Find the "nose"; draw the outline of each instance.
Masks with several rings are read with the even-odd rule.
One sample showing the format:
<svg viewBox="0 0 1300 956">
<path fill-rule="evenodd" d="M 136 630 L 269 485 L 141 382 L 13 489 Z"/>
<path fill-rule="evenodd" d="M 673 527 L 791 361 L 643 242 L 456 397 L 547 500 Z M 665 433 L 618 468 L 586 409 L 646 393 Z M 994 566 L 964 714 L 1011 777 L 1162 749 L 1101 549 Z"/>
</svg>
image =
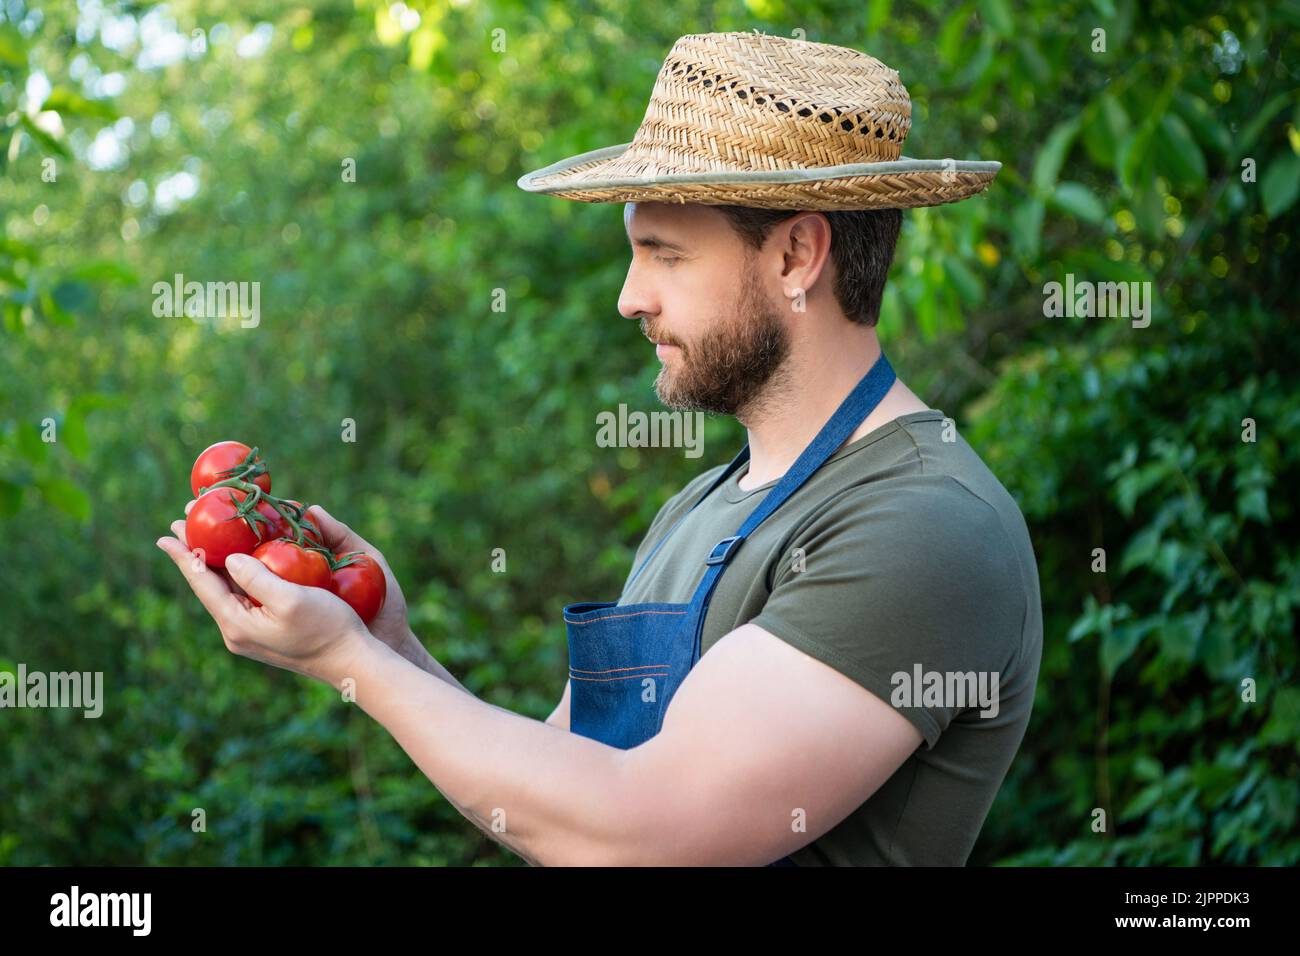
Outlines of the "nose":
<svg viewBox="0 0 1300 956">
<path fill-rule="evenodd" d="M 658 298 L 634 260 L 630 265 L 618 300 L 618 310 L 622 316 L 629 319 L 652 318 L 658 314 L 659 310 Z"/>
</svg>

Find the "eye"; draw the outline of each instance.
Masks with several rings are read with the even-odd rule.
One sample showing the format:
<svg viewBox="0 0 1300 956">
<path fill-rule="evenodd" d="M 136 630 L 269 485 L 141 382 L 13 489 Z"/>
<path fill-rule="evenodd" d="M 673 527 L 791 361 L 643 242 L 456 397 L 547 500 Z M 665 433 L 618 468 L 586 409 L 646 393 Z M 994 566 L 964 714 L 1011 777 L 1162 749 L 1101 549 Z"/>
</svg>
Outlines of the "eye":
<svg viewBox="0 0 1300 956">
<path fill-rule="evenodd" d="M 654 258 L 658 261 L 663 262 L 666 264 L 671 265 L 681 260 L 680 257 L 662 256 L 655 256 Z"/>
</svg>

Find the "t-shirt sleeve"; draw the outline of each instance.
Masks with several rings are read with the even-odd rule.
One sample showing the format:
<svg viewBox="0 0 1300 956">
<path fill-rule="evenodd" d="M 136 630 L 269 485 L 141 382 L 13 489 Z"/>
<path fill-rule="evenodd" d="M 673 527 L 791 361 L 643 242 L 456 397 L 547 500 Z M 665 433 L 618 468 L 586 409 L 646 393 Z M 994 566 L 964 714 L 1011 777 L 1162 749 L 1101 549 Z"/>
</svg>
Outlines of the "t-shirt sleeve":
<svg viewBox="0 0 1300 956">
<path fill-rule="evenodd" d="M 1020 641 L 1024 611 L 1015 557 L 995 512 L 983 501 L 954 484 L 951 489 L 883 494 L 862 488 L 848 489 L 794 530 L 771 575 L 770 598 L 751 622 L 844 674 L 892 705 L 916 726 L 931 749 L 954 718 L 966 708 L 952 691 L 935 692 L 933 672 L 948 686 L 950 675 L 984 674 L 984 685 L 965 684 L 965 700 L 979 710 L 983 706 L 966 691 L 976 686 L 995 690 Z"/>
</svg>

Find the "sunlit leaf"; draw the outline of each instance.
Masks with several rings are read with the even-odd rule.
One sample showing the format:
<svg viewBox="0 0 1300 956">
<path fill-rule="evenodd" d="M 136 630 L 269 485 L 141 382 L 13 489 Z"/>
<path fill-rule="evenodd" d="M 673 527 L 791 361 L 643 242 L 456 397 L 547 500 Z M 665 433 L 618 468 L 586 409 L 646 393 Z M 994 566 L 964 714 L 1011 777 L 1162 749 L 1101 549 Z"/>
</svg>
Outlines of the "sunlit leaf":
<svg viewBox="0 0 1300 956">
<path fill-rule="evenodd" d="M 70 158 L 71 154 L 66 146 L 37 125 L 28 115 L 21 115 L 20 122 L 27 134 L 47 153 L 52 153 L 65 158 Z"/>
<path fill-rule="evenodd" d="M 99 99 L 89 99 L 67 86 L 55 86 L 41 108 L 67 115 L 112 120 L 118 119 L 119 114 L 110 101 Z"/>
<path fill-rule="evenodd" d="M 1276 218 L 1292 206 L 1300 192 L 1300 156 L 1288 152 L 1277 156 L 1266 165 L 1260 178 L 1260 188 L 1265 213 L 1271 218 Z"/>
<path fill-rule="evenodd" d="M 66 278 L 76 280 L 107 282 L 131 285 L 139 281 L 137 275 L 124 264 L 110 260 L 99 260 L 81 264 L 74 268 L 66 274 Z"/>
<path fill-rule="evenodd" d="M 10 23 L 0 24 L 0 63 L 4 63 L 10 66 L 21 67 L 26 65 L 27 61 L 26 45 L 22 36 L 18 29 Z"/>
</svg>

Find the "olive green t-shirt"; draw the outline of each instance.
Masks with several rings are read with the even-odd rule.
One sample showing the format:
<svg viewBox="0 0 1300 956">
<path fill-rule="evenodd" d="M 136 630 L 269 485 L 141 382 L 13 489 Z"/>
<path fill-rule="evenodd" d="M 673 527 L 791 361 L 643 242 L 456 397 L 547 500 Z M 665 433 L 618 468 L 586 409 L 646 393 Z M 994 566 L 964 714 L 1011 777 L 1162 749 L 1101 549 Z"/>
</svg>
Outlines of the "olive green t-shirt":
<svg viewBox="0 0 1300 956">
<path fill-rule="evenodd" d="M 750 621 L 840 672 L 900 710 L 919 730 L 925 741 L 877 791 L 824 835 L 791 855 L 798 865 L 964 865 L 1031 717 L 1041 652 L 1042 618 L 1036 561 L 1024 519 L 1015 501 L 941 411 L 930 409 L 903 415 L 842 447 L 738 548 L 717 585 L 703 628 L 701 653 L 733 629 Z M 747 462 L 684 519 L 637 578 L 626 584 L 618 603 L 689 602 L 705 571 L 704 559 L 717 542 L 734 534 L 777 481 L 745 491 L 737 483 L 748 471 Z M 634 570 L 722 471 L 720 465 L 696 477 L 662 507 L 637 551 Z"/>
</svg>

